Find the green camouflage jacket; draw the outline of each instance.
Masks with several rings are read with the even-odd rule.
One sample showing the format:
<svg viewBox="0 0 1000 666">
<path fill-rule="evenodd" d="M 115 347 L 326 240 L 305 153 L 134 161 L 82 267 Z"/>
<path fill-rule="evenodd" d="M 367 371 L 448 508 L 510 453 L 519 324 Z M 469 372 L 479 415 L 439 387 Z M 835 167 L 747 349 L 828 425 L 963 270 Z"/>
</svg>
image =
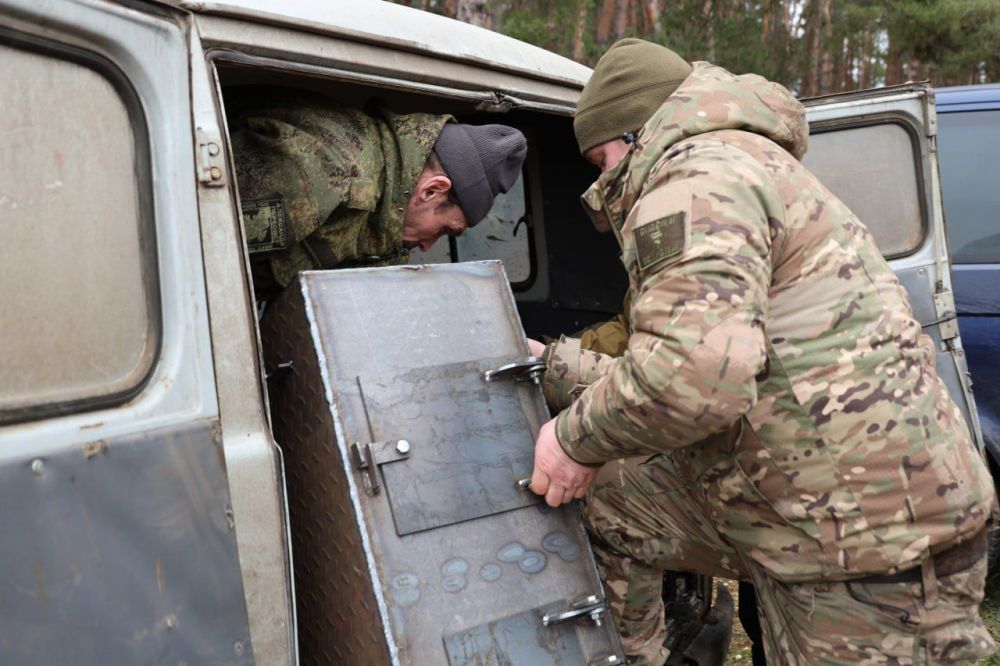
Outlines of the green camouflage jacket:
<svg viewBox="0 0 1000 666">
<path fill-rule="evenodd" d="M 706 513 L 725 539 L 783 580 L 842 578 L 903 568 L 982 529 L 994 502 L 991 478 L 973 445 L 962 416 L 935 371 L 935 348 L 913 317 L 906 294 L 863 224 L 798 161 L 806 149 L 808 130 L 802 105 L 780 86 L 753 75 L 738 76 L 706 63 L 698 63 L 693 73 L 644 126 L 631 153 L 583 195 L 598 224 L 610 225 L 621 246 L 632 298 L 628 347 L 620 359 L 587 357 L 553 349 L 546 355 L 566 383 L 590 384 L 557 419 L 557 438 L 571 458 L 590 464 L 636 455 L 663 456 L 684 474 L 688 491 L 703 499 Z M 740 428 L 740 437 L 724 436 Z"/>
<path fill-rule="evenodd" d="M 403 216 L 413 188 L 444 124 L 453 118 L 449 115 L 395 114 L 383 108 L 372 114 L 308 97 L 285 99 L 269 104 L 260 104 L 240 112 L 234 122 L 231 136 L 248 245 L 252 255 L 268 255 L 275 280 L 285 287 L 299 271 L 320 268 L 385 265 L 406 262 L 409 253 L 402 245 Z"/>
</svg>

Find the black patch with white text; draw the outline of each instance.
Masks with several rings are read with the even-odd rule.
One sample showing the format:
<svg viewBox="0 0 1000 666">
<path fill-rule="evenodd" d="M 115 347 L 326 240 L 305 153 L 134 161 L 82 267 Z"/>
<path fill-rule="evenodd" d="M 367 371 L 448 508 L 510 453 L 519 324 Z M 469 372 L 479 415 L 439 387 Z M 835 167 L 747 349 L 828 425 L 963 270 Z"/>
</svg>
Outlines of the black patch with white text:
<svg viewBox="0 0 1000 666">
<path fill-rule="evenodd" d="M 257 254 L 287 249 L 287 218 L 282 198 L 270 198 L 268 199 L 244 200 L 241 204 L 248 249 L 251 254 Z"/>
<path fill-rule="evenodd" d="M 685 224 L 686 212 L 679 212 L 655 220 L 633 229 L 633 238 L 636 251 L 637 262 L 639 270 L 643 271 L 661 262 L 681 254 L 685 248 L 686 232 Z"/>
</svg>

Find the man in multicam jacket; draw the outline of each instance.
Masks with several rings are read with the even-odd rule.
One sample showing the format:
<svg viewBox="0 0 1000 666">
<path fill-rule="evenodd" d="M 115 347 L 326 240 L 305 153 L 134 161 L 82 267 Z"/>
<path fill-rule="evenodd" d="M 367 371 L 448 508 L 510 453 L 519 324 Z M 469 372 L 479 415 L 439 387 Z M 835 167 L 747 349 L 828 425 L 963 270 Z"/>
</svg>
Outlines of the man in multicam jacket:
<svg viewBox="0 0 1000 666">
<path fill-rule="evenodd" d="M 341 106 L 317 96 L 283 90 L 264 89 L 236 98 L 231 133 L 244 222 L 258 290 L 267 292 L 287 285 L 299 270 L 404 264 L 412 247 L 427 249 L 443 234 L 457 235 L 485 218 L 497 194 L 508 191 L 519 175 L 527 151 L 524 136 L 516 129 L 501 125 L 476 126 L 456 123 L 451 115 L 399 114 L 377 105 L 367 111 Z"/>
<path fill-rule="evenodd" d="M 800 163 L 809 132 L 802 106 L 788 91 L 755 75 L 736 76 L 709 63 L 688 64 L 666 48 L 626 39 L 602 57 L 580 99 L 574 125 L 582 154 L 604 172 L 583 198 L 597 225 L 615 232 L 630 280 L 626 349 L 618 359 L 588 351 L 568 337 L 547 347 L 546 395 L 564 409 L 538 433 L 532 488 L 552 506 L 585 496 L 585 515 L 623 639 L 633 663 L 660 664 L 667 658 L 663 645 L 662 570 L 669 569 L 754 581 L 758 592 L 768 661 L 781 664 L 944 663 L 978 658 L 996 649 L 977 615 L 985 578 L 985 526 L 995 504 L 992 482 L 958 410 L 935 371 L 933 344 L 914 319 L 905 293 L 862 223 Z"/>
</svg>

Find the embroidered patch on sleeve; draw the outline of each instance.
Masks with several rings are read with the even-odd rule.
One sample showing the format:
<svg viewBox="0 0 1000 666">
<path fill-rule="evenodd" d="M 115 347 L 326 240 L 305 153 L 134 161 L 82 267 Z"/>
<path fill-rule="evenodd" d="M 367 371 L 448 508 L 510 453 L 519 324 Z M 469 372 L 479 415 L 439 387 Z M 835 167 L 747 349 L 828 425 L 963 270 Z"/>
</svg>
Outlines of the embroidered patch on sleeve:
<svg viewBox="0 0 1000 666">
<path fill-rule="evenodd" d="M 278 198 L 267 199 L 245 200 L 241 203 L 248 248 L 250 254 L 257 254 L 287 249 L 287 219 L 282 199 Z"/>
<path fill-rule="evenodd" d="M 642 225 L 633 230 L 633 238 L 635 246 L 637 264 L 640 271 L 644 271 L 653 266 L 682 253 L 684 249 L 687 235 L 686 228 L 686 214 L 684 211 L 663 217 Z"/>
</svg>

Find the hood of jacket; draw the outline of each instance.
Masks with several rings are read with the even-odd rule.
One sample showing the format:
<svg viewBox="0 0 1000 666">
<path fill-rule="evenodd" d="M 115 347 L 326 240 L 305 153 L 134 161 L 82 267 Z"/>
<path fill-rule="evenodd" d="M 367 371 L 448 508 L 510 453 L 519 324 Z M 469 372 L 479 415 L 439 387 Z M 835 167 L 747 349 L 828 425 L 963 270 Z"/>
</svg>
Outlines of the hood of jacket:
<svg viewBox="0 0 1000 666">
<path fill-rule="evenodd" d="M 605 206 L 610 227 L 618 229 L 653 167 L 675 144 L 696 136 L 723 130 L 741 130 L 766 137 L 799 159 L 806 153 L 808 142 L 808 127 L 804 107 L 785 87 L 754 74 L 735 75 L 721 67 L 704 62 L 696 62 L 692 72 L 677 89 L 657 110 L 639 132 L 633 148 L 618 166 L 604 173 L 583 197 L 585 208 L 598 211 Z M 604 225 L 594 220 L 599 229 Z"/>
</svg>

